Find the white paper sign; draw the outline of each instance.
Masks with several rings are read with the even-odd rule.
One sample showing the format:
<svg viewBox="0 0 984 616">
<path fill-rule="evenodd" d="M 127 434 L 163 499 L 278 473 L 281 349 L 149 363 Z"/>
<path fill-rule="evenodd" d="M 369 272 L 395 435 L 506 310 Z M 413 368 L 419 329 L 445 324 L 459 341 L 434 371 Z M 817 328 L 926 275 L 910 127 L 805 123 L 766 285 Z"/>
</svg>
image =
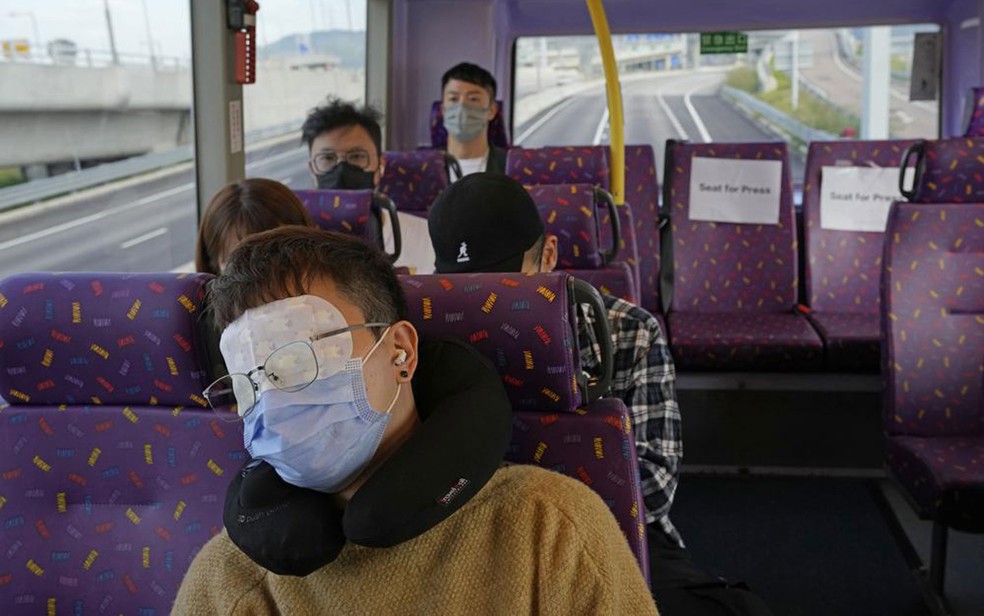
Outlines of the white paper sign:
<svg viewBox="0 0 984 616">
<path fill-rule="evenodd" d="M 779 219 L 782 176 L 782 162 L 769 160 L 741 160 L 693 157 L 690 181 L 690 220 L 744 224 L 777 224 Z"/>
<path fill-rule="evenodd" d="M 904 200 L 898 189 L 899 173 L 898 168 L 860 167 L 832 167 L 826 166 L 822 168 L 820 212 L 821 228 L 829 230 L 836 230 L 862 232 L 884 232 L 890 207 L 893 201 Z"/>
</svg>

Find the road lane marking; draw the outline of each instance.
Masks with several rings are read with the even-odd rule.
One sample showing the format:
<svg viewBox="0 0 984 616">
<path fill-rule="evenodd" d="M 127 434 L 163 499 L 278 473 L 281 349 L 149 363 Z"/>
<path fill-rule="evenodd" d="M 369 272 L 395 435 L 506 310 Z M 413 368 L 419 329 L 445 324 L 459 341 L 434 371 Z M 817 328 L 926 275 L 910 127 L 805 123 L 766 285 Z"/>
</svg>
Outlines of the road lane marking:
<svg viewBox="0 0 984 616">
<path fill-rule="evenodd" d="M 562 110 L 571 105 L 575 101 L 576 97 L 572 96 L 552 109 L 544 115 L 518 137 L 514 140 L 516 145 L 520 145 L 533 134 L 538 130 L 558 113 Z"/>
<path fill-rule="evenodd" d="M 194 188 L 194 183 L 189 183 L 181 186 L 154 194 L 129 204 L 106 210 L 64 223 L 7 241 L 0 244 L 0 251 L 27 243 L 97 221 L 112 215 L 138 208 L 157 200 Z"/>
<path fill-rule="evenodd" d="M 692 102 L 692 96 L 696 90 L 697 90 L 704 86 L 700 86 L 690 90 L 684 97 L 684 102 L 687 109 L 699 132 L 704 143 L 708 143 L 712 142 L 712 138 Z"/>
<path fill-rule="evenodd" d="M 120 243 L 120 248 L 125 250 L 155 238 L 159 237 L 168 233 L 168 227 L 162 227 L 137 237 L 121 244 Z"/>
<path fill-rule="evenodd" d="M 666 102 L 662 94 L 656 96 L 659 106 L 668 118 L 679 139 L 685 140 L 689 140 L 690 138 L 680 121 Z"/>
<path fill-rule="evenodd" d="M 600 145 L 609 121 L 609 111 L 606 105 L 596 130 L 592 143 L 592 145 Z"/>
</svg>

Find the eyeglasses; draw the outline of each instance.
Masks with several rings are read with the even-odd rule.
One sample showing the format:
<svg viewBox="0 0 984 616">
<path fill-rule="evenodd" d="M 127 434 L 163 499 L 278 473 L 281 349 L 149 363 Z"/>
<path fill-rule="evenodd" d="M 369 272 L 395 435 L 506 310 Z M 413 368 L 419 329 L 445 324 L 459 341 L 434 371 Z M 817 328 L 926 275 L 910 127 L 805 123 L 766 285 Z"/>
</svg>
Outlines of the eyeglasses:
<svg viewBox="0 0 984 616">
<path fill-rule="evenodd" d="M 368 152 L 360 148 L 347 151 L 341 154 L 328 150 L 321 151 L 315 154 L 311 159 L 310 164 L 313 171 L 317 174 L 325 173 L 329 172 L 336 167 L 339 162 L 342 161 L 366 171 L 370 164 L 370 157 Z"/>
<path fill-rule="evenodd" d="M 262 364 L 246 373 L 233 373 L 217 379 L 204 390 L 203 395 L 217 415 L 224 421 L 235 422 L 248 415 L 255 406 L 261 385 L 253 376 L 261 373 L 280 391 L 295 392 L 305 389 L 318 378 L 320 367 L 312 343 L 330 337 L 357 330 L 376 327 L 389 327 L 389 323 L 365 323 L 334 330 L 299 341 L 292 342 L 275 349 Z"/>
</svg>

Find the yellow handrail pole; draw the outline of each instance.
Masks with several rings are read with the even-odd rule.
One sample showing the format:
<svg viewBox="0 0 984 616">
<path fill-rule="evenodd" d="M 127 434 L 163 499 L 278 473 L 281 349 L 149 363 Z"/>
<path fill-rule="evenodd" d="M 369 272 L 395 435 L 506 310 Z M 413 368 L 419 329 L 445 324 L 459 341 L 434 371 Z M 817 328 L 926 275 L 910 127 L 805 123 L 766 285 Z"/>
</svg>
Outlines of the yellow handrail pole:
<svg viewBox="0 0 984 616">
<path fill-rule="evenodd" d="M 623 108 L 618 74 L 607 17 L 601 0 L 586 0 L 599 46 L 605 76 L 610 129 L 610 141 L 611 191 L 616 205 L 623 205 L 625 201 L 624 181 L 625 177 L 625 150 Z"/>
</svg>

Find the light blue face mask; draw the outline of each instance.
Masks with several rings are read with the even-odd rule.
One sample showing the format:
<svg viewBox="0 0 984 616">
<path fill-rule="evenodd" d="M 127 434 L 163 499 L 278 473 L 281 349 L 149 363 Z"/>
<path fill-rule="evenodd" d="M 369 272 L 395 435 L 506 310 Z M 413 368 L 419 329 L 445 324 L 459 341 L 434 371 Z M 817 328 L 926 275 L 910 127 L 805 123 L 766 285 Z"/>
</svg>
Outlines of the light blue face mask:
<svg viewBox="0 0 984 616">
<path fill-rule="evenodd" d="M 253 409 L 244 417 L 244 444 L 251 457 L 269 462 L 286 482 L 301 487 L 334 494 L 347 487 L 369 463 L 377 449 L 390 419 L 390 412 L 398 399 L 402 385 L 398 384 L 397 392 L 386 411 L 380 412 L 373 410 L 368 402 L 362 367 L 386 336 L 385 331 L 366 356 L 348 360 L 342 370 L 325 378 L 319 379 L 300 391 L 292 392 L 275 389 L 264 390 Z"/>
<path fill-rule="evenodd" d="M 470 142 L 480 136 L 487 128 L 488 122 L 487 117 L 488 109 L 466 105 L 462 103 L 447 104 L 443 112 L 444 126 L 450 136 L 462 143 Z"/>
</svg>

